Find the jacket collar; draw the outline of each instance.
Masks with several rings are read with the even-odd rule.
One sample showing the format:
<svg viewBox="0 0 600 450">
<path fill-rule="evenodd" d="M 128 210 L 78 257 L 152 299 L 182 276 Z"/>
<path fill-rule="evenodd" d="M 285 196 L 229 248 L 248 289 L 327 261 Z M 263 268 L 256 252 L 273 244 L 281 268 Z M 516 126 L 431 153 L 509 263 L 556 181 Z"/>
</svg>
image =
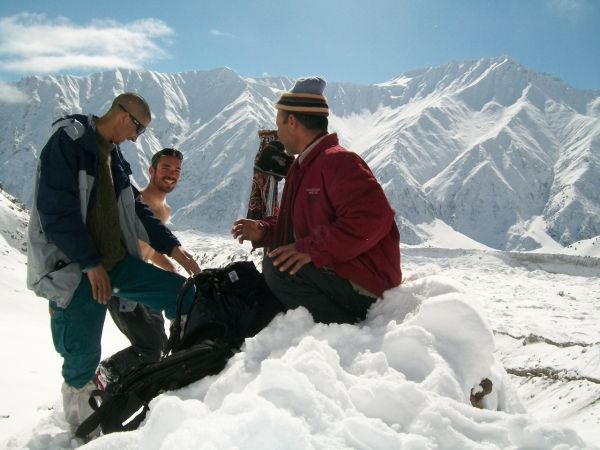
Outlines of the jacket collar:
<svg viewBox="0 0 600 450">
<path fill-rule="evenodd" d="M 298 158 L 298 162 L 301 167 L 305 167 L 307 165 L 317 157 L 323 151 L 328 148 L 333 147 L 339 145 L 337 133 L 332 133 L 324 136 L 319 140 L 315 142 L 315 147 L 307 149 L 308 153 L 305 157 L 299 156 Z"/>
<path fill-rule="evenodd" d="M 87 115 L 76 114 L 66 117 L 73 117 L 84 125 L 86 131 L 82 138 L 84 141 L 84 150 L 92 154 L 96 157 L 97 153 L 96 144 L 96 123 L 97 117 L 91 114 Z M 123 156 L 118 145 L 115 144 L 111 154 L 112 160 L 117 160 L 127 175 L 131 175 L 132 173 L 131 167 L 127 160 Z"/>
</svg>

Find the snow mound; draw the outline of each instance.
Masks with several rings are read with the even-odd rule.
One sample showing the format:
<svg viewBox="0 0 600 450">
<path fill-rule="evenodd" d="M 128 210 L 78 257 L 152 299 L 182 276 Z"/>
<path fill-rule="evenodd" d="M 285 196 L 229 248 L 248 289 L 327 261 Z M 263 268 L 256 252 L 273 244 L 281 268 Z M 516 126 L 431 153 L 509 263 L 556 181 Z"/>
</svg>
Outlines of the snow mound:
<svg viewBox="0 0 600 450">
<path fill-rule="evenodd" d="M 177 391 L 164 394 L 153 400 L 147 419 L 138 431 L 104 436 L 89 443 L 88 449 L 176 449 L 271 448 L 304 449 L 372 448 L 382 449 L 487 448 L 581 448 L 585 445 L 575 432 L 559 425 L 540 422 L 526 413 L 500 363 L 494 359 L 494 335 L 475 305 L 465 302 L 462 287 L 440 275 L 433 264 L 412 273 L 402 286 L 386 292 L 361 325 L 315 324 L 307 311 L 301 308 L 276 317 L 272 323 L 254 338 L 249 339 L 219 375 L 206 378 Z M 58 410 L 39 422 L 35 432 L 24 445 L 30 448 L 63 448 L 71 444 L 60 427 L 62 414 Z M 484 377 L 493 381 L 493 392 L 485 398 L 485 410 L 470 406 L 469 393 Z M 16 439 L 9 442 L 9 448 L 18 448 Z"/>
</svg>

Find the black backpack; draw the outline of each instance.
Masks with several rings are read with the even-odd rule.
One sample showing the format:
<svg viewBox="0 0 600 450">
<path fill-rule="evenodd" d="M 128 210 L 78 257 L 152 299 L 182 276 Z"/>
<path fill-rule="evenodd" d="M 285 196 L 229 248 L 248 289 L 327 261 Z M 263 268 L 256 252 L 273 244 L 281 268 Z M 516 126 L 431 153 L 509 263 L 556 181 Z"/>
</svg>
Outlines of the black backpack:
<svg viewBox="0 0 600 450">
<path fill-rule="evenodd" d="M 119 431 L 128 431 L 136 429 L 146 416 L 149 402 L 160 393 L 183 387 L 206 376 L 218 374 L 226 365 L 230 357 L 238 350 L 245 338 L 254 335 L 267 325 L 277 313 L 283 311 L 283 307 L 272 294 L 252 261 L 233 262 L 224 268 L 208 269 L 186 280 L 180 291 L 177 302 L 177 313 L 170 330 L 170 336 L 165 355 L 161 361 L 142 366 L 123 376 L 115 383 L 109 384 L 104 391 L 93 391 L 90 397 L 90 405 L 94 411 L 76 430 L 76 436 L 84 438 L 100 426 L 104 434 Z M 187 320 L 182 324 L 182 299 L 193 284 L 197 290 L 192 307 L 187 313 Z"/>
</svg>

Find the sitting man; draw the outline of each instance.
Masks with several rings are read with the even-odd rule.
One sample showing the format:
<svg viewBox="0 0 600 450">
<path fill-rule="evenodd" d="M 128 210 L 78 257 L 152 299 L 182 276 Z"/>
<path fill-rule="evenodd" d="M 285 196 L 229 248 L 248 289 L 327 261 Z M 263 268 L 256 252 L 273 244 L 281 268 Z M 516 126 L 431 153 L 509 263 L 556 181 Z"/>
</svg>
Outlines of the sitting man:
<svg viewBox="0 0 600 450">
<path fill-rule="evenodd" d="M 318 323 L 354 323 L 365 318 L 367 310 L 383 292 L 401 283 L 399 233 L 395 221 L 395 213 L 388 201 L 382 188 L 365 162 L 357 155 L 339 145 L 337 135 L 327 133 L 329 108 L 323 93 L 326 81 L 318 77 L 298 80 L 292 90 L 283 94 L 275 106 L 277 110 L 276 122 L 278 138 L 289 153 L 297 156 L 286 178 L 279 215 L 260 220 L 241 219 L 234 222 L 231 235 L 241 242 L 251 240 L 254 247 L 266 247 L 270 249 L 263 260 L 263 273 L 268 286 L 287 309 L 304 306 Z"/>
</svg>

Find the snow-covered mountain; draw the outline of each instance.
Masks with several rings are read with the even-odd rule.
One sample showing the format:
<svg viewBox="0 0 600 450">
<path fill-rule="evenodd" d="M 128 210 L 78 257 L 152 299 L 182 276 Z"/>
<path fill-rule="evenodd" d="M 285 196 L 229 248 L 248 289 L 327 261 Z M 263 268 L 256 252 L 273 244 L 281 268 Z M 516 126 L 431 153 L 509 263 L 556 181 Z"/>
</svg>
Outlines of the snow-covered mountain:
<svg viewBox="0 0 600 450">
<path fill-rule="evenodd" d="M 0 237 L 0 254 L 5 255 L 10 255 L 15 249 L 22 254 L 26 254 L 26 230 L 29 218 L 29 211 L 18 201 L 13 197 L 5 192 L 0 185 Z"/>
<path fill-rule="evenodd" d="M 325 92 L 331 106 L 330 130 L 339 132 L 341 142 L 364 157 L 385 188 L 401 226 L 402 241 L 413 245 L 430 238 L 419 225 L 441 220 L 469 238 L 498 249 L 532 250 L 540 246 L 539 223 L 548 235 L 564 246 L 600 236 L 600 91 L 579 91 L 548 75 L 534 72 L 506 57 L 452 63 L 440 67 L 408 72 L 386 83 L 367 85 L 329 82 Z M 174 225 L 209 232 L 225 232 L 236 217 L 245 216 L 254 156 L 258 145 L 258 129 L 275 127 L 273 103 L 283 91 L 292 87 L 293 80 L 285 78 L 247 79 L 227 68 L 174 74 L 118 70 L 83 77 L 63 76 L 29 77 L 15 84 L 30 99 L 24 104 L 0 104 L 0 178 L 6 191 L 30 206 L 32 198 L 32 179 L 38 154 L 47 139 L 51 122 L 67 112 L 104 113 L 115 94 L 127 90 L 139 92 L 150 102 L 154 117 L 150 129 L 135 145 L 128 143 L 123 146 L 139 185 L 145 184 L 147 162 L 151 153 L 165 146 L 176 146 L 185 153 L 184 172 L 177 191 L 170 196 Z"/>
</svg>

